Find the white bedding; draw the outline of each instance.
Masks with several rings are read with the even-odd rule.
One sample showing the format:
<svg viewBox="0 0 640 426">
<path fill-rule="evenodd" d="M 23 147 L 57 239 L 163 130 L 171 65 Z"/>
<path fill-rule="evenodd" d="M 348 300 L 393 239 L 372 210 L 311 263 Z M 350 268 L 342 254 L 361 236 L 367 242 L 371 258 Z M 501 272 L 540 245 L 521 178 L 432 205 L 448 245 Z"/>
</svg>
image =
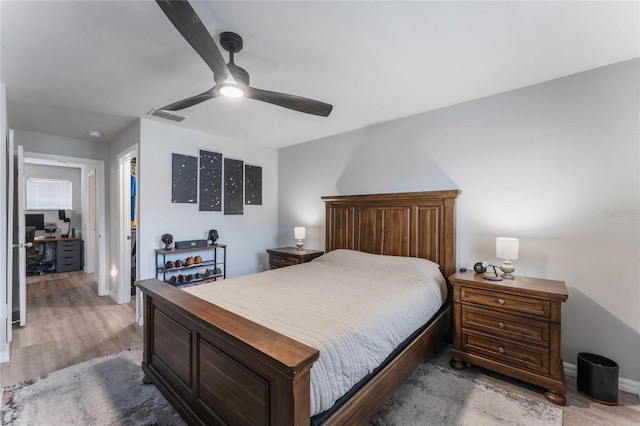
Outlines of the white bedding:
<svg viewBox="0 0 640 426">
<path fill-rule="evenodd" d="M 311 369 L 311 414 L 315 415 L 332 407 L 335 402 L 360 380 L 375 369 L 396 347 L 433 316 L 446 299 L 445 281 L 436 264 L 423 259 L 376 255 L 347 250 L 334 250 L 308 263 L 183 289 L 188 292 L 319 350 L 319 358 Z"/>
</svg>

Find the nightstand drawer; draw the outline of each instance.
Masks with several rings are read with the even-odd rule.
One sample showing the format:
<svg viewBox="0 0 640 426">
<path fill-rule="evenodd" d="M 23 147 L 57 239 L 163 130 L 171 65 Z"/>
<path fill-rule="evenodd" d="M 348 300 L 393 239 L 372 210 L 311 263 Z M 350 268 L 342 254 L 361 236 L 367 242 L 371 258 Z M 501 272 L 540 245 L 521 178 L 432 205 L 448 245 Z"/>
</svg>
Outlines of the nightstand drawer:
<svg viewBox="0 0 640 426">
<path fill-rule="evenodd" d="M 548 322 L 515 316 L 481 308 L 464 305 L 462 307 L 462 327 L 477 330 L 485 333 L 503 337 L 512 340 L 517 340 L 546 347 L 549 347 L 549 338 L 550 328 Z"/>
<path fill-rule="evenodd" d="M 462 329 L 462 347 L 465 351 L 488 357 L 497 361 L 545 374 L 549 373 L 549 350 L 516 342 L 467 329 Z"/>
<path fill-rule="evenodd" d="M 270 268 L 273 269 L 306 263 L 324 254 L 324 252 L 317 250 L 304 249 L 302 250 L 291 247 L 282 247 L 280 248 L 267 249 L 269 256 L 269 260 Z"/>
<path fill-rule="evenodd" d="M 524 297 L 496 291 L 486 291 L 478 289 L 465 287 L 461 287 L 460 292 L 460 302 L 465 303 L 469 303 L 486 306 L 492 308 L 500 308 L 505 310 L 540 316 L 546 318 L 550 318 L 551 306 L 549 300 L 542 300 Z"/>
<path fill-rule="evenodd" d="M 302 263 L 301 261 L 295 258 L 287 257 L 283 257 L 271 255 L 269 260 L 271 269 L 295 265 Z"/>
</svg>

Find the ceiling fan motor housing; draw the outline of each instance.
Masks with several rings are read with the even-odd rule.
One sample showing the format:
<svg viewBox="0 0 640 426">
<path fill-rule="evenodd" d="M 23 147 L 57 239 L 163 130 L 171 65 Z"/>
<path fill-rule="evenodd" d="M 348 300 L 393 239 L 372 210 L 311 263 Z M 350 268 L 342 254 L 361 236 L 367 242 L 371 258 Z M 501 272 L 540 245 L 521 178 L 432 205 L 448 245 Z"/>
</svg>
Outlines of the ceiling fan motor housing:
<svg viewBox="0 0 640 426">
<path fill-rule="evenodd" d="M 220 35 L 220 42 L 222 47 L 227 51 L 231 53 L 236 53 L 243 49 L 243 40 L 241 36 L 235 33 L 231 32 L 222 32 Z"/>
<path fill-rule="evenodd" d="M 234 79 L 238 80 L 248 86 L 250 81 L 248 72 L 244 69 L 236 65 L 234 61 L 234 54 L 243 49 L 243 40 L 241 36 L 233 32 L 222 32 L 220 35 L 220 43 L 223 48 L 230 53 L 230 60 L 227 66 Z"/>
</svg>

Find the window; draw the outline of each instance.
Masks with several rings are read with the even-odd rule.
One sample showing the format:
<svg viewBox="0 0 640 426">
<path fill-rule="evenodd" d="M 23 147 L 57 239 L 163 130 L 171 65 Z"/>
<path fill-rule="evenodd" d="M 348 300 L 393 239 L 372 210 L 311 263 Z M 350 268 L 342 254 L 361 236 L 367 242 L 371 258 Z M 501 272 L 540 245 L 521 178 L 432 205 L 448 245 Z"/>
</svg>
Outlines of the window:
<svg viewBox="0 0 640 426">
<path fill-rule="evenodd" d="M 68 210 L 72 209 L 72 182 L 65 180 L 42 179 L 36 178 L 28 178 L 26 181 L 26 210 Z"/>
</svg>

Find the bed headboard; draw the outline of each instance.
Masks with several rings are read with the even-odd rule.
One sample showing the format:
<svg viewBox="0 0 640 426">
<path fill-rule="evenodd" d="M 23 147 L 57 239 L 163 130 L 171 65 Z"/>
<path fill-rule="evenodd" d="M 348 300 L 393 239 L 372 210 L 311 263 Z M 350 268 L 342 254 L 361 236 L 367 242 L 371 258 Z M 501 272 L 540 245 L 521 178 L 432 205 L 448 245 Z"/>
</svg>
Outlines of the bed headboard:
<svg viewBox="0 0 640 426">
<path fill-rule="evenodd" d="M 336 249 L 349 249 L 378 254 L 425 258 L 439 264 L 443 275 L 447 277 L 456 271 L 455 230 L 456 222 L 455 209 L 456 199 L 460 193 L 459 189 L 442 191 L 416 192 L 343 196 L 326 196 L 322 198 L 326 205 L 325 251 L 329 252 Z"/>
</svg>

